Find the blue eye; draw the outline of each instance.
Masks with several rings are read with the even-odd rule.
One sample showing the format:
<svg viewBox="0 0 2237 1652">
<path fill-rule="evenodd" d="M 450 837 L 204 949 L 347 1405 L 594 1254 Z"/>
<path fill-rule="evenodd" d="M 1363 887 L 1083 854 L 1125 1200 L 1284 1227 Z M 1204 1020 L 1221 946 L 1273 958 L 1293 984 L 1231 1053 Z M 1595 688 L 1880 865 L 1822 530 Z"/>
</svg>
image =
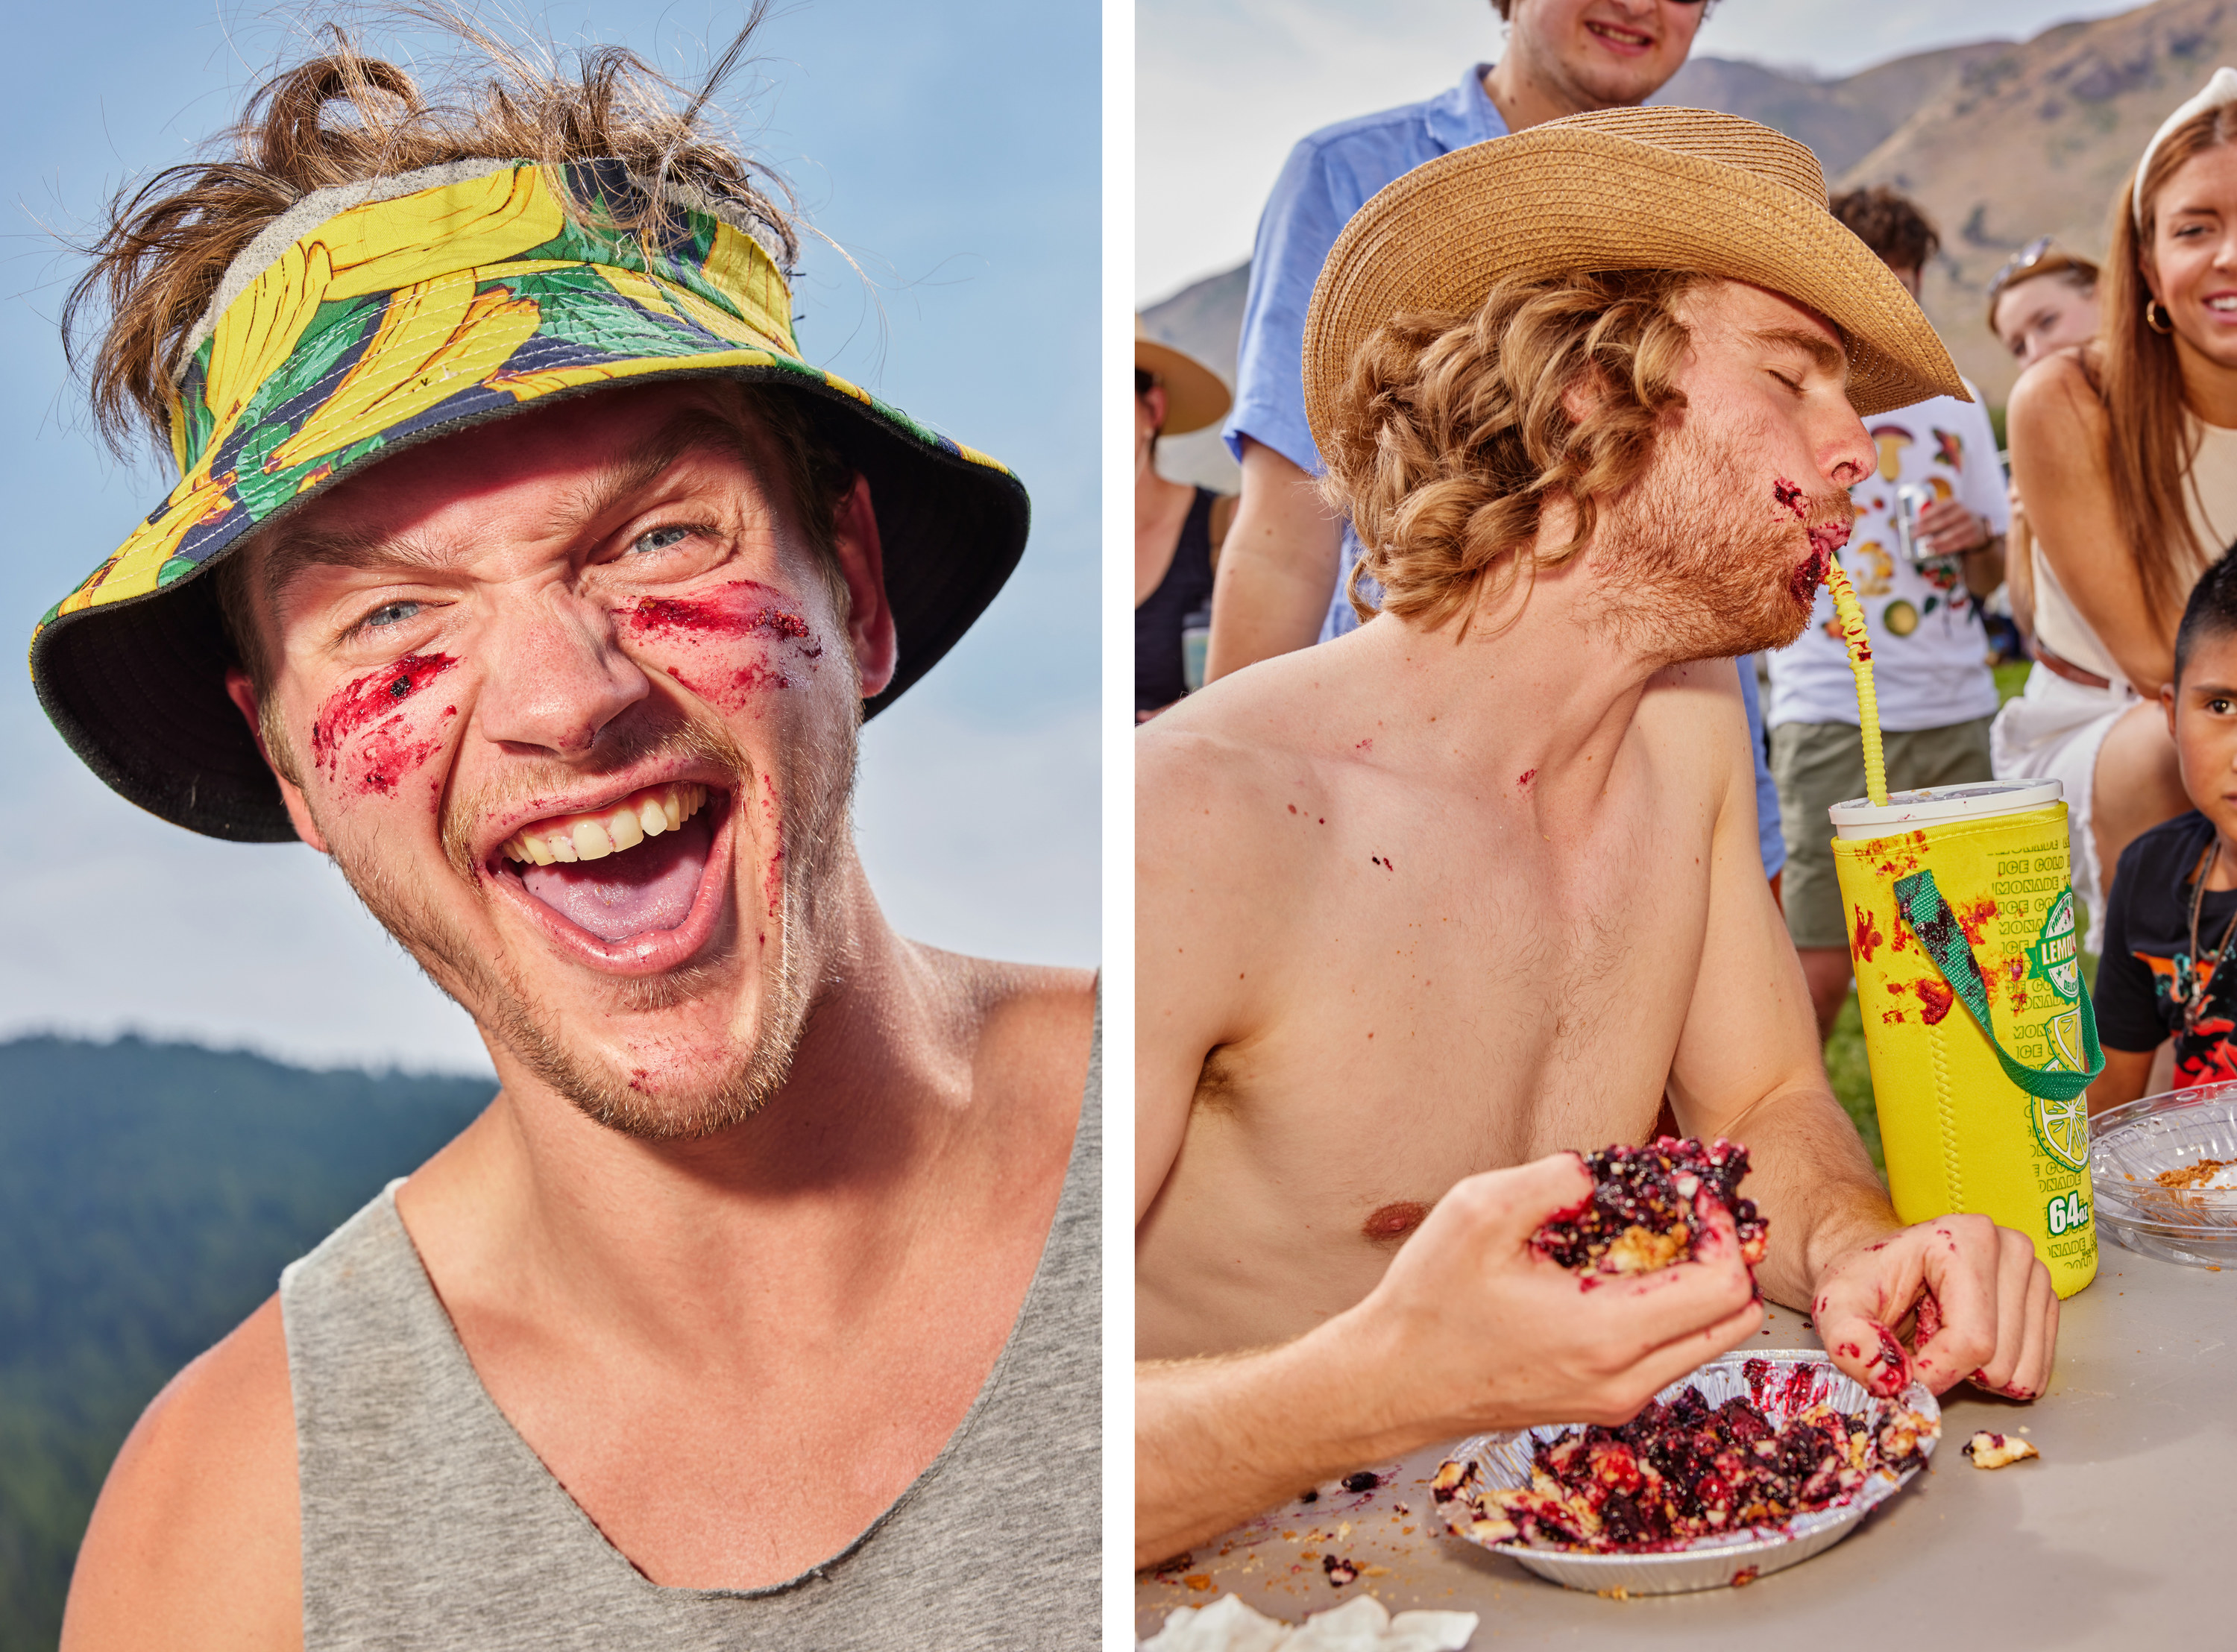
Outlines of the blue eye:
<svg viewBox="0 0 2237 1652">
<path fill-rule="evenodd" d="M 693 536 L 697 530 L 683 526 L 665 526 L 648 531 L 634 542 L 631 550 L 655 551 L 669 549 Z"/>
<path fill-rule="evenodd" d="M 422 607 L 417 602 L 400 601 L 384 605 L 366 616 L 361 624 L 369 629 L 379 629 L 400 623 L 416 616 Z"/>
</svg>

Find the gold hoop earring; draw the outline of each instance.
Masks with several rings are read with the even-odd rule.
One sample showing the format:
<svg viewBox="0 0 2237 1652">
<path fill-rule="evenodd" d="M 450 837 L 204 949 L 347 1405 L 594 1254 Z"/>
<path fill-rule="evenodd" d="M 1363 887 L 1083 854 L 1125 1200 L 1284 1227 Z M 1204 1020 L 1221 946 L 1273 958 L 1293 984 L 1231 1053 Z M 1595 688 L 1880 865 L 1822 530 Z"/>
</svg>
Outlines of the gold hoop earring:
<svg viewBox="0 0 2237 1652">
<path fill-rule="evenodd" d="M 2163 335 L 2170 334 L 2173 331 L 2171 313 L 2155 298 L 2148 297 L 2144 306 L 2144 318 L 2147 325 L 2153 332 Z"/>
</svg>

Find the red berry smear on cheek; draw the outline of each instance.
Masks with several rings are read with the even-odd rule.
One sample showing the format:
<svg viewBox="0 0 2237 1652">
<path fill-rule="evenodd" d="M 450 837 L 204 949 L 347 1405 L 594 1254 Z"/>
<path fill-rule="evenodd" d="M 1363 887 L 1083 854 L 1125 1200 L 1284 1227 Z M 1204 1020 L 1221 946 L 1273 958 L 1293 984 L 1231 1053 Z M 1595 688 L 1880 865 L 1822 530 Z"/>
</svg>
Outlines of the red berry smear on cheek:
<svg viewBox="0 0 2237 1652">
<path fill-rule="evenodd" d="M 795 686 L 777 648 L 756 648 L 742 661 L 732 650 L 738 642 L 765 642 L 790 648 L 791 658 L 814 671 L 824 648 L 805 618 L 782 606 L 782 594 L 756 582 L 740 580 L 701 598 L 641 598 L 620 617 L 633 636 L 648 642 L 681 645 L 696 657 L 709 648 L 724 650 L 711 673 L 695 667 L 691 679 L 673 669 L 669 673 L 686 687 L 734 707 L 766 690 L 783 690 Z"/>
<path fill-rule="evenodd" d="M 426 721 L 420 708 L 407 703 L 459 661 L 445 655 L 413 655 L 353 681 L 327 700 L 313 724 L 312 744 L 314 764 L 339 780 L 346 747 L 360 744 L 365 762 L 356 782 L 360 794 L 372 791 L 392 796 L 403 776 L 426 760 L 440 745 L 440 733 L 423 731 Z M 438 715 L 438 724 L 456 714 L 456 706 L 448 706 Z"/>
<path fill-rule="evenodd" d="M 1775 503 L 1790 511 L 1799 520 L 1805 517 L 1805 496 L 1802 488 L 1782 477 L 1774 481 L 1772 489 Z"/>
</svg>

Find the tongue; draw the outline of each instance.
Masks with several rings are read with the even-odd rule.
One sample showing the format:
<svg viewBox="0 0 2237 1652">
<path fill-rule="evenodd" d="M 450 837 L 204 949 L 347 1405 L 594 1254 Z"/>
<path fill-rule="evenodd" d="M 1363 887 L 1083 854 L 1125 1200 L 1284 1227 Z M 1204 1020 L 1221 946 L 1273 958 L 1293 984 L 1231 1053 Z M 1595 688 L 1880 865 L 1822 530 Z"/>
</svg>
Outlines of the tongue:
<svg viewBox="0 0 2237 1652">
<path fill-rule="evenodd" d="M 584 929 L 608 941 L 620 941 L 650 931 L 677 927 L 688 915 L 708 859 L 711 839 L 704 812 L 672 831 L 596 861 L 522 868 L 521 877 L 527 892 Z"/>
</svg>

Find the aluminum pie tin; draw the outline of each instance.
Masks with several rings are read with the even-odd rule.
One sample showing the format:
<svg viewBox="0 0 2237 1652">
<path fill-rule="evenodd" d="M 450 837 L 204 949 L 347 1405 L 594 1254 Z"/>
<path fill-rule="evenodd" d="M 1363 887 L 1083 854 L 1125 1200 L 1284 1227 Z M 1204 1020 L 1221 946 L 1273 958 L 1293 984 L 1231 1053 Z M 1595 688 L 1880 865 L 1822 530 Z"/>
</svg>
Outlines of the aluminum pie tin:
<svg viewBox="0 0 2237 1652">
<path fill-rule="evenodd" d="M 1899 1474 L 1882 1468 L 1846 1500 L 1774 1524 L 1699 1539 L 1678 1548 L 1639 1554 L 1588 1552 L 1532 1547 L 1516 1540 L 1478 1544 L 1570 1589 L 1637 1596 L 1692 1592 L 1742 1583 L 1801 1563 L 1840 1542 L 1871 1512 L 1917 1474 L 1938 1442 L 1941 1416 L 1937 1402 L 1923 1385 L 1912 1384 L 1899 1399 L 1932 1425 L 1920 1438 L 1922 1461 Z M 1810 1405 L 1822 1399 L 1845 1411 L 1862 1412 L 1876 1434 L 1891 1405 L 1838 1370 L 1824 1353 L 1812 1350 L 1771 1350 L 1720 1357 L 1661 1391 L 1655 1398 L 1666 1403 L 1695 1385 L 1712 1407 L 1733 1397 L 1752 1397 L 1741 1366 L 1754 1359 L 1775 1367 L 1774 1381 L 1766 1384 L 1763 1408 L 1774 1422 L 1784 1423 L 1796 1412 L 1778 1393 L 1793 1366 L 1808 1366 L 1821 1370 Z M 1562 1435 L 1572 1424 L 1481 1436 L 1462 1444 L 1448 1461 L 1475 1464 L 1482 1484 L 1499 1489 L 1528 1487 L 1535 1448 Z M 1448 1521 L 1447 1531 L 1470 1543 L 1479 1542 Z"/>
<path fill-rule="evenodd" d="M 2212 1267 L 2237 1267 L 2237 1190 L 2168 1189 L 2156 1182 L 2158 1174 L 2194 1165 L 2205 1158 L 2237 1162 L 2237 1083 L 2219 1083 L 2145 1096 L 2102 1113 L 2092 1122 L 2091 1179 L 2095 1219 L 2117 1241 L 2132 1250 L 2185 1265 Z"/>
</svg>

